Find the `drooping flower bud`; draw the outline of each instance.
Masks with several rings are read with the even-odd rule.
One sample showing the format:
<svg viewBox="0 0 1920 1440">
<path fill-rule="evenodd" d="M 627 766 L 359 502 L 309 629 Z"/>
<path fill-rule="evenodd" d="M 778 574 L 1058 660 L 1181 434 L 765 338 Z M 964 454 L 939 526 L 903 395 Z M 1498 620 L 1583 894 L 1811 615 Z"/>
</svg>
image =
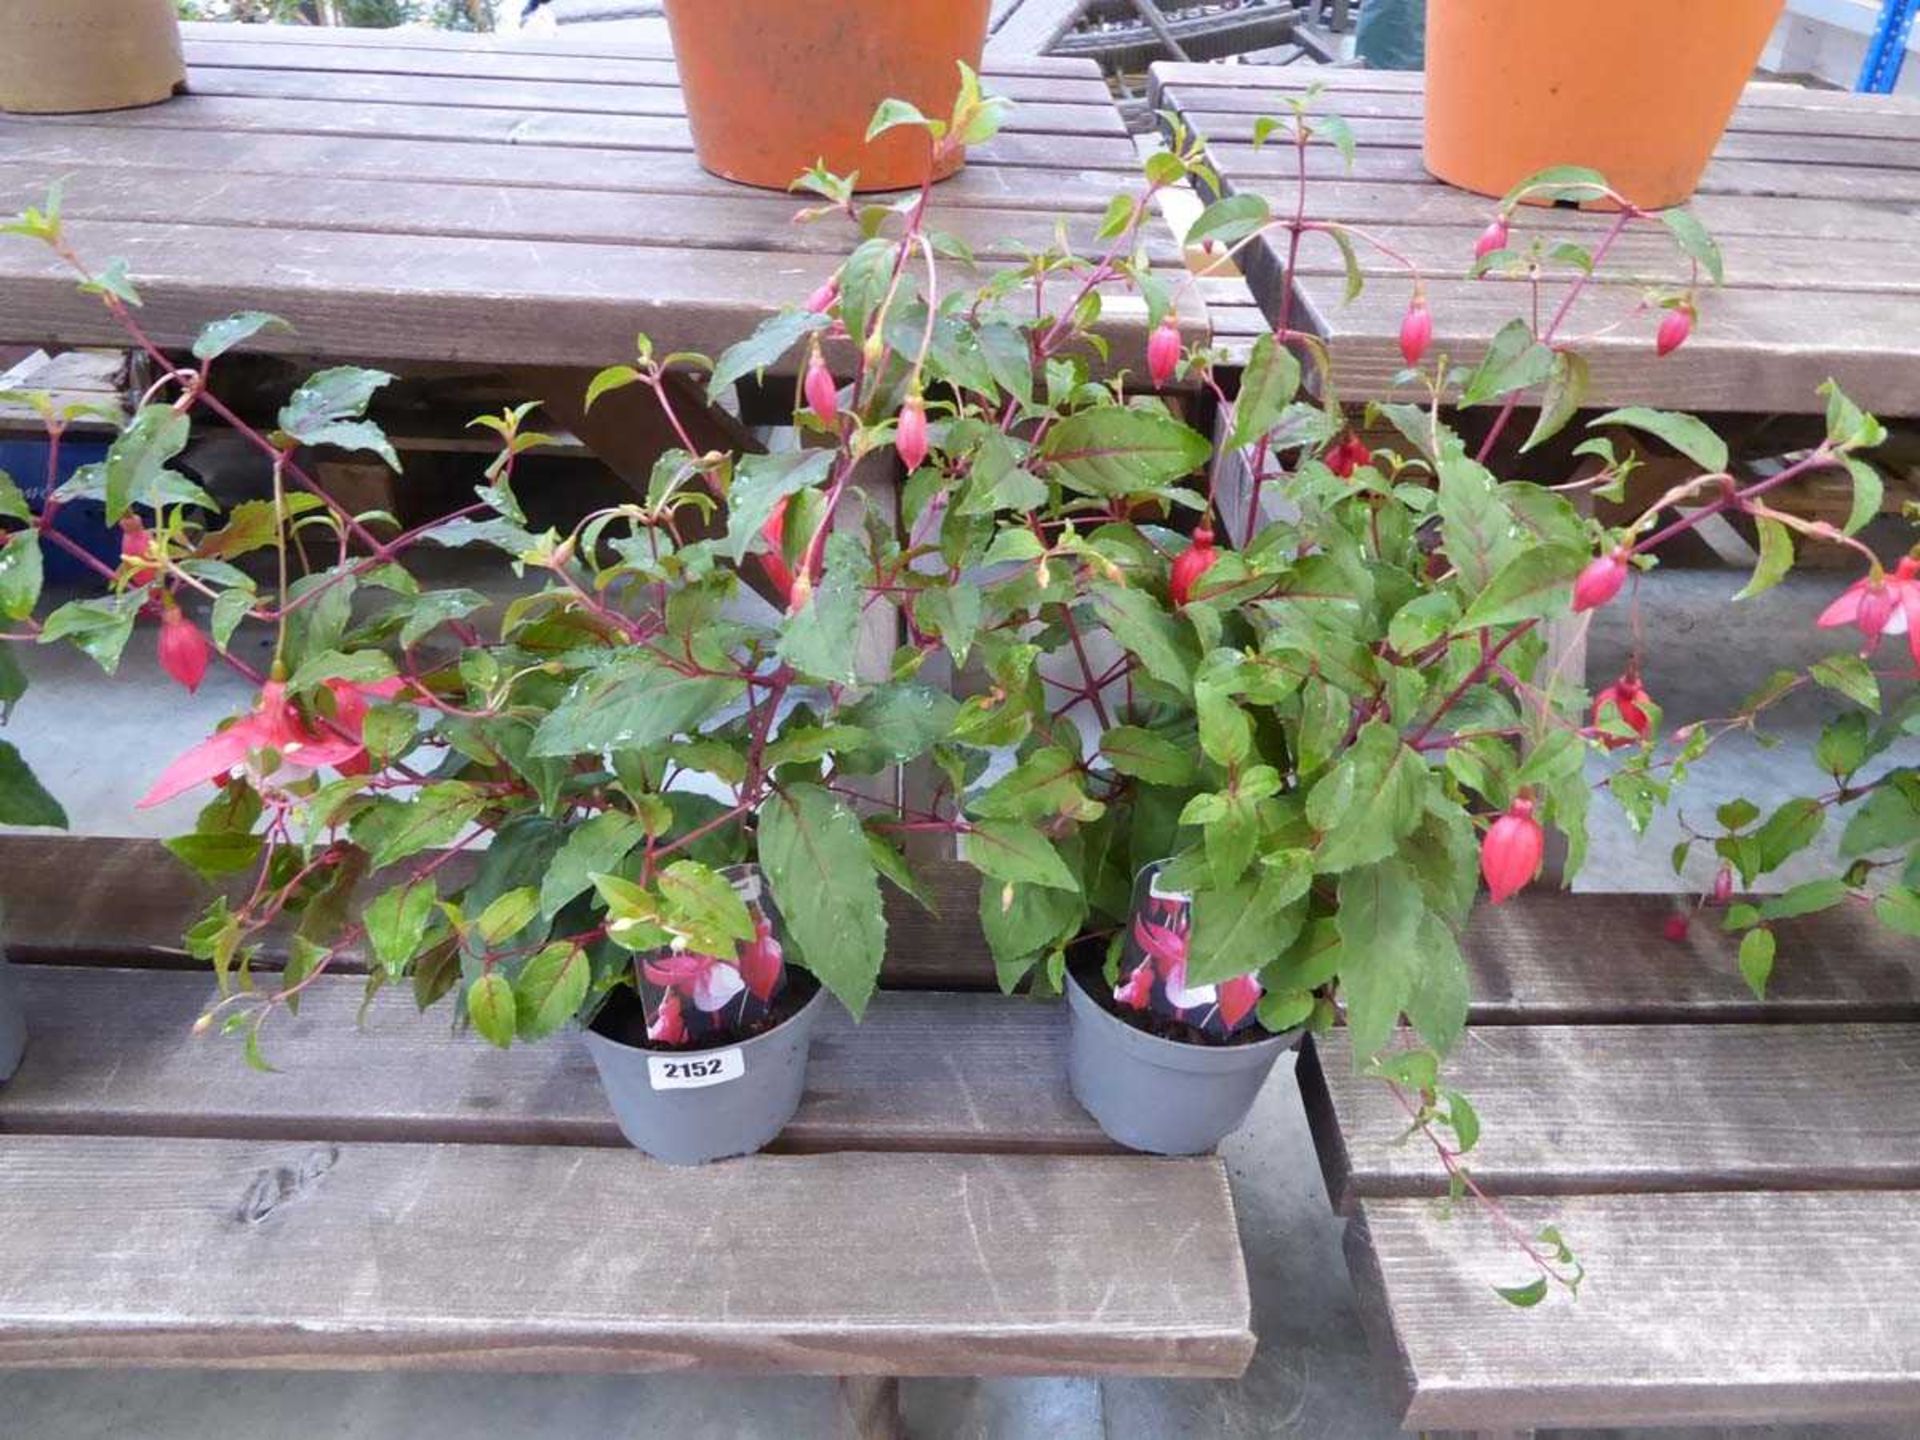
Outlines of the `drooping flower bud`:
<svg viewBox="0 0 1920 1440">
<path fill-rule="evenodd" d="M 1409 366 L 1417 366 L 1431 341 L 1433 330 L 1433 319 L 1423 294 L 1417 292 L 1403 318 L 1399 334 L 1399 342 L 1402 355 Z"/>
<path fill-rule="evenodd" d="M 806 372 L 803 387 L 807 403 L 817 418 L 824 424 L 830 427 L 836 424 L 839 412 L 838 401 L 838 388 L 817 346 L 812 353 Z"/>
<path fill-rule="evenodd" d="M 1190 546 L 1173 562 L 1169 587 L 1169 593 L 1175 607 L 1180 608 L 1187 604 L 1199 580 L 1218 561 L 1218 553 L 1214 546 L 1214 531 L 1204 522 L 1195 529 Z"/>
<path fill-rule="evenodd" d="M 1516 798 L 1509 810 L 1492 824 L 1482 841 L 1481 868 L 1494 904 L 1503 903 L 1528 885 L 1539 872 L 1544 857 L 1545 837 L 1542 827 L 1533 816 L 1534 804 L 1530 797 L 1523 795 Z"/>
<path fill-rule="evenodd" d="M 1666 939 L 1674 944 L 1683 943 L 1688 939 L 1690 927 L 1689 917 L 1681 912 L 1667 917 L 1663 924 L 1663 932 Z"/>
<path fill-rule="evenodd" d="M 1665 313 L 1658 328 L 1656 339 L 1657 356 L 1664 357 L 1681 347 L 1690 336 L 1694 318 L 1691 306 L 1684 304 L 1668 309 Z"/>
<path fill-rule="evenodd" d="M 790 497 L 779 501 L 770 517 L 761 528 L 761 534 L 770 547 L 760 558 L 763 571 L 784 601 L 792 601 L 793 577 L 784 555 L 785 537 L 785 523 Z"/>
<path fill-rule="evenodd" d="M 196 692 L 206 675 L 212 654 L 210 641 L 169 598 L 163 606 L 158 641 L 158 656 L 161 667 L 173 680 L 191 693 Z"/>
<path fill-rule="evenodd" d="M 837 278 L 830 278 L 812 293 L 806 303 L 806 308 L 809 312 L 817 314 L 826 314 L 838 301 L 840 289 Z"/>
<path fill-rule="evenodd" d="M 1623 587 L 1629 568 L 1629 558 L 1625 549 L 1617 549 L 1592 561 L 1581 571 L 1574 584 L 1572 610 L 1577 613 L 1596 609 L 1612 601 Z"/>
<path fill-rule="evenodd" d="M 1622 725 L 1641 741 L 1646 739 L 1651 728 L 1651 718 L 1644 705 L 1649 696 L 1636 674 L 1630 669 L 1614 683 L 1601 690 L 1596 697 L 1592 714 L 1592 725 L 1600 732 L 1597 738 L 1609 750 L 1635 743 L 1617 732 Z"/>
<path fill-rule="evenodd" d="M 1508 221 L 1504 215 L 1497 215 L 1482 232 L 1476 243 L 1474 252 L 1476 260 L 1483 259 L 1488 255 L 1507 248 L 1510 236 Z"/>
<path fill-rule="evenodd" d="M 1164 388 L 1173 377 L 1182 353 L 1181 337 L 1177 327 L 1169 317 L 1155 329 L 1148 341 L 1147 360 L 1150 377 L 1156 387 Z"/>
<path fill-rule="evenodd" d="M 909 474 L 918 470 L 925 461 L 929 450 L 926 414 L 923 400 L 917 395 L 908 399 L 899 415 L 896 436 L 896 450 L 901 461 Z"/>
<path fill-rule="evenodd" d="M 1730 904 L 1734 893 L 1735 877 L 1734 870 L 1730 864 L 1723 864 L 1716 874 L 1709 897 L 1709 902 L 1716 907 L 1724 908 Z"/>
<path fill-rule="evenodd" d="M 121 561 L 125 571 L 128 585 L 136 588 L 150 583 L 159 574 L 152 562 L 152 538 L 140 520 L 130 514 L 121 520 Z"/>
</svg>

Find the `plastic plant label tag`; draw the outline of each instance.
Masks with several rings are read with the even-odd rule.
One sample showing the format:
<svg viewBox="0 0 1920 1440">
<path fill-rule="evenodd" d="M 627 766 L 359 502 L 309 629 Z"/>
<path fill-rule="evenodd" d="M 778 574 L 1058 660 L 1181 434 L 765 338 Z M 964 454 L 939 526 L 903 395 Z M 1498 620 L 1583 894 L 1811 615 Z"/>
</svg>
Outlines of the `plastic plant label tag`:
<svg viewBox="0 0 1920 1440">
<path fill-rule="evenodd" d="M 737 1048 L 691 1056 L 663 1055 L 648 1057 L 650 1085 L 654 1091 L 702 1088 L 730 1082 L 742 1078 L 745 1072 L 743 1050 Z"/>
</svg>

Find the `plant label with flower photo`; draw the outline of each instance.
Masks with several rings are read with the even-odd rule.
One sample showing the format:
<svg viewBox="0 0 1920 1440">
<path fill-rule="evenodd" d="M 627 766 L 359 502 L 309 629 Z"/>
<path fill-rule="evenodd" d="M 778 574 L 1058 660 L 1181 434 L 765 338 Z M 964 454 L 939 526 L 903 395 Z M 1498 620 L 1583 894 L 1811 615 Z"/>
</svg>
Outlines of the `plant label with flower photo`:
<svg viewBox="0 0 1920 1440">
<path fill-rule="evenodd" d="M 648 1059 L 650 1085 L 656 1091 L 706 1088 L 741 1079 L 745 1073 L 745 1059 L 743 1049 L 736 1048 L 694 1056 L 650 1055 Z"/>
<path fill-rule="evenodd" d="M 1144 867 L 1137 876 L 1119 978 L 1113 993 L 1117 1004 L 1135 1011 L 1148 1011 L 1191 1026 L 1214 1039 L 1225 1040 L 1253 1022 L 1263 989 L 1256 975 L 1249 973 L 1215 984 L 1188 986 L 1187 957 L 1193 922 L 1193 896 L 1160 886 L 1164 861 Z"/>
</svg>

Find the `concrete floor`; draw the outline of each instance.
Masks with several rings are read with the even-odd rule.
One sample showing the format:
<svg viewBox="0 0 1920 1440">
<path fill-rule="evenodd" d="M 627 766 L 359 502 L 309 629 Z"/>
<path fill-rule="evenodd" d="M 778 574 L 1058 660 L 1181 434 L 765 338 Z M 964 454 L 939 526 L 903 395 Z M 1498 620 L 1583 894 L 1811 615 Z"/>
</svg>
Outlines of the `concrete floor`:
<svg viewBox="0 0 1920 1440">
<path fill-rule="evenodd" d="M 1188 1436 L 1341 1439 L 1397 1435 L 1360 1332 L 1340 1248 L 1341 1222 L 1329 1212 L 1289 1064 L 1280 1067 L 1247 1126 L 1225 1146 L 1248 1256 L 1260 1349 L 1250 1373 L 1237 1383 L 1060 1380 L 907 1382 L 903 1400 L 914 1435 L 930 1440 L 1164 1440 Z M 47 1372 L 11 1375 L 0 1386 L 0 1440 L 283 1440 L 497 1440 L 538 1435 L 553 1440 L 670 1436 L 678 1440 L 807 1440 L 844 1433 L 831 1382 L 712 1378 Z M 136 815 L 127 804 L 136 787 L 243 698 L 243 688 L 218 675 L 191 701 L 160 682 L 147 631 L 130 648 L 122 683 L 108 685 L 89 664 L 52 650 L 30 656 L 35 684 L 6 732 L 69 808 L 77 829 L 110 834 L 161 834 L 190 816 L 191 804 Z M 1851 574 L 1803 573 L 1757 601 L 1727 604 L 1741 579 L 1727 572 L 1670 571 L 1641 586 L 1646 682 L 1674 720 L 1725 715 L 1776 667 L 1805 662 L 1845 644 L 1811 629 L 1812 616 Z M 1794 754 L 1808 743 L 1816 707 L 1795 706 L 1781 717 L 1789 743 L 1776 752 L 1730 742 L 1699 767 L 1680 813 L 1707 820 L 1720 800 L 1745 792 L 1764 806 L 1815 775 Z M 1604 798 L 1596 804 L 1592 857 L 1579 889 L 1673 889 L 1666 858 L 1678 826 L 1671 813 L 1637 840 Z M 1593 631 L 1590 676 L 1601 685 L 1625 662 L 1631 614 L 1624 602 L 1603 613 Z M 1745 1434 L 1885 1440 L 1917 1433 L 1914 1428 L 1768 1430 Z M 1711 867 L 1701 863 L 1687 877 L 1703 886 Z"/>
</svg>

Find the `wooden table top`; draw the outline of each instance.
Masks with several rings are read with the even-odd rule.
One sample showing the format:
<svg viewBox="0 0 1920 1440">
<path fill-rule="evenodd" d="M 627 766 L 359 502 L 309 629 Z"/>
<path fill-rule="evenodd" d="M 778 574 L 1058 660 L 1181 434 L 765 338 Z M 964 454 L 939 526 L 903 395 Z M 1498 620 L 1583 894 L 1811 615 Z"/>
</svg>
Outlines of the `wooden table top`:
<svg viewBox="0 0 1920 1440">
<path fill-rule="evenodd" d="M 295 334 L 261 336 L 261 348 L 336 358 L 596 366 L 628 357 L 642 328 L 667 348 L 717 353 L 778 309 L 803 302 L 858 240 L 846 222 L 792 223 L 802 198 L 729 184 L 698 168 L 670 55 L 574 38 L 509 45 L 488 36 L 187 24 L 190 93 L 146 110 L 61 117 L 0 117 L 0 214 L 37 202 L 64 175 L 71 238 L 92 264 L 124 256 L 147 301 L 143 318 L 163 344 L 186 343 L 206 321 L 240 309 L 265 309 L 292 322 Z M 1139 156 L 1092 62 L 1034 59 L 990 66 L 987 87 L 1017 102 L 1008 128 L 935 194 L 933 225 L 965 240 L 987 264 L 1051 244 L 1058 214 L 1077 243 L 1088 244 L 1112 195 L 1139 180 Z M 122 337 L 45 253 L 26 240 L 0 242 L 0 329 L 9 340 L 65 344 L 113 343 Z M 1144 348 L 1144 307 L 1117 296 L 1103 322 L 1124 365 Z M 1180 255 L 1167 237 L 1154 258 L 1176 266 Z M 1204 314 L 1197 301 L 1183 318 L 1200 332 Z"/>
<path fill-rule="evenodd" d="M 1653 351 L 1654 315 L 1634 313 L 1648 285 L 1684 285 L 1689 269 L 1657 225 L 1631 230 L 1575 313 L 1569 334 L 1593 367 L 1588 403 L 1739 412 L 1819 412 L 1818 386 L 1831 376 L 1861 404 L 1886 416 L 1920 416 L 1920 99 L 1828 92 L 1768 83 L 1751 85 L 1690 208 L 1722 245 L 1726 286 L 1700 294 L 1700 322 L 1684 350 L 1662 362 Z M 1154 67 L 1154 104 L 1175 110 L 1207 138 L 1225 192 L 1259 192 L 1288 214 L 1296 203 L 1295 156 L 1284 138 L 1253 146 L 1255 120 L 1284 111 L 1278 96 L 1324 85 L 1314 110 L 1348 120 L 1357 145 L 1350 175 L 1333 144 L 1311 146 L 1306 216 L 1365 228 L 1415 260 L 1426 273 L 1437 350 L 1476 363 L 1495 332 L 1528 304 L 1524 280 L 1467 281 L 1476 240 L 1496 202 L 1435 181 L 1422 167 L 1423 76 L 1388 72 L 1163 64 Z M 1395 396 L 1398 328 L 1410 295 L 1404 271 L 1358 247 L 1368 287 L 1346 304 L 1344 264 L 1331 238 L 1309 234 L 1294 279 L 1295 323 L 1327 338 L 1344 399 Z M 1516 247 L 1537 232 L 1593 244 L 1609 216 L 1530 208 L 1514 224 Z M 1268 316 L 1279 315 L 1285 245 L 1262 242 L 1250 248 L 1245 269 Z M 1551 305 L 1565 290 L 1558 281 L 1545 288 Z"/>
<path fill-rule="evenodd" d="M 1771 1423 L 1846 1419 L 1909 1420 L 1920 1411 L 1920 1304 L 1910 1280 L 1920 1252 L 1920 947 L 1854 906 L 1778 923 L 1779 957 L 1767 1001 L 1752 997 L 1713 912 L 1696 915 L 1684 943 L 1666 939 L 1662 925 L 1689 903 L 1663 897 L 1546 894 L 1478 910 L 1463 947 L 1474 976 L 1470 1024 L 1443 1072 L 1443 1083 L 1467 1095 L 1482 1123 L 1467 1165 L 1528 1236 L 1556 1223 L 1588 1272 L 1577 1299 L 1556 1291 L 1533 1309 L 1513 1308 L 1492 1289 L 1531 1281 L 1531 1266 L 1471 1199 L 1444 1213 L 1445 1173 L 1427 1141 L 1406 1136 L 1408 1115 L 1381 1081 L 1355 1076 L 1344 1030 L 1302 1057 L 1301 1081 L 1332 1203 L 1350 1218 L 1348 1253 L 1366 1327 L 1411 1429 L 1529 1431 L 1537 1427 Z"/>
</svg>

